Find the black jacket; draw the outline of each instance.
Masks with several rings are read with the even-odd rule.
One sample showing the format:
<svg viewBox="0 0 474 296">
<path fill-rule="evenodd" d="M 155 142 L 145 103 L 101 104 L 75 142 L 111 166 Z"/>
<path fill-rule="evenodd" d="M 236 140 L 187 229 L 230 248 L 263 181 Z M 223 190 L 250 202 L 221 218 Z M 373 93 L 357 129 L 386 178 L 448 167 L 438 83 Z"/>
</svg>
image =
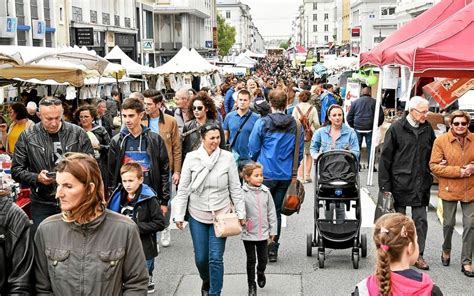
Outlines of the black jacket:
<svg viewBox="0 0 474 296">
<path fill-rule="evenodd" d="M 156 233 L 165 229 L 165 221 L 155 192 L 146 184 L 142 184 L 136 193 L 137 199 L 133 208 L 132 220 L 137 224 L 145 256 L 147 260 L 158 256 Z M 122 199 L 128 195 L 121 183 L 114 192 L 108 206 L 108 208 L 119 213 L 121 210 L 120 205 Z"/>
<path fill-rule="evenodd" d="M 99 158 L 95 157 L 99 165 L 104 184 L 108 184 L 108 177 L 109 173 L 108 166 L 108 152 L 110 145 L 111 138 L 104 126 L 96 125 L 92 128 L 91 132 L 96 136 L 99 141 L 100 145 L 99 151 Z"/>
<path fill-rule="evenodd" d="M 374 117 L 376 105 L 376 100 L 368 96 L 363 96 L 358 99 L 354 101 L 351 105 L 349 112 L 347 116 L 347 121 L 350 126 L 356 130 L 367 131 L 371 131 L 373 128 Z M 382 107 L 380 106 L 378 122 L 378 127 L 382 124 L 384 120 L 384 115 Z"/>
<path fill-rule="evenodd" d="M 162 206 L 163 205 L 167 205 L 170 197 L 169 163 L 167 150 L 164 142 L 160 135 L 152 132 L 149 128 L 143 126 L 142 134 L 147 142 L 146 151 L 151 160 L 150 169 L 150 187 L 156 192 Z M 125 153 L 126 141 L 130 134 L 125 127 L 121 132 L 113 137 L 111 141 L 108 156 L 109 180 L 108 186 L 114 188 L 119 184 L 121 179 L 120 175 L 120 171 Z"/>
<path fill-rule="evenodd" d="M 31 188 L 31 199 L 39 202 L 57 204 L 55 197 L 55 184 L 47 185 L 37 182 L 38 175 L 42 170 L 55 171 L 55 165 L 51 156 L 53 152 L 53 144 L 49 135 L 40 122 L 24 131 L 20 136 L 16 144 L 11 169 L 13 179 L 18 182 L 27 185 Z M 84 130 L 78 126 L 64 121 L 62 121 L 62 125 L 58 133 L 59 138 L 63 150 L 63 154 L 69 152 L 79 152 L 94 155 L 93 149 L 89 138 Z"/>
<path fill-rule="evenodd" d="M 5 240 L 1 246 L 0 254 L 4 252 L 4 258 L 0 258 L 0 295 L 30 295 L 31 291 L 34 252 L 33 245 L 30 233 L 30 225 L 28 217 L 19 207 L 6 197 L 0 197 L 0 220 L 4 219 L 3 225 L 5 233 Z"/>
<path fill-rule="evenodd" d="M 185 136 L 182 143 L 182 161 L 184 164 L 184 160 L 187 153 L 195 150 L 200 147 L 201 141 L 201 134 L 199 129 Z M 194 129 L 199 126 L 195 118 L 193 120 L 186 122 L 183 129 L 182 135 L 184 135 L 189 131 Z M 220 148 L 223 149 L 225 148 L 225 140 L 224 133 L 222 128 L 220 128 Z M 216 120 L 208 120 L 205 124 L 210 124 L 214 123 L 221 124 Z"/>
<path fill-rule="evenodd" d="M 426 122 L 422 124 L 417 128 L 412 127 L 405 116 L 392 124 L 386 133 L 379 164 L 378 183 L 381 191 L 386 192 L 392 192 L 396 206 L 428 206 L 430 195 L 430 189 L 432 182 L 432 178 L 429 167 L 429 163 L 432 147 L 435 139 L 435 135 L 430 123 Z"/>
</svg>

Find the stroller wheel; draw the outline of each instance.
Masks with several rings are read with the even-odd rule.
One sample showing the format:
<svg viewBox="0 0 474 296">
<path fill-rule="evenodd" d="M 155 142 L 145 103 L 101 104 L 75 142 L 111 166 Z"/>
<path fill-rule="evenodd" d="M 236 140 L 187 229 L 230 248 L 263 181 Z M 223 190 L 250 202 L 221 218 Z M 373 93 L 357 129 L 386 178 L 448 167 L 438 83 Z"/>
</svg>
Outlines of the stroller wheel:
<svg viewBox="0 0 474 296">
<path fill-rule="evenodd" d="M 367 238 L 366 234 L 362 234 L 361 237 L 361 254 L 362 258 L 366 258 L 367 256 Z"/>
<path fill-rule="evenodd" d="M 359 262 L 360 256 L 358 250 L 359 249 L 353 249 L 352 253 L 352 257 L 353 267 L 354 269 L 358 269 L 359 267 Z"/>
<path fill-rule="evenodd" d="M 323 248 L 319 248 L 318 251 L 318 258 L 319 268 L 323 269 L 324 268 L 325 254 L 324 250 Z"/>
<path fill-rule="evenodd" d="M 306 238 L 306 255 L 309 257 L 313 256 L 312 255 L 313 240 L 312 235 L 311 233 L 308 233 Z"/>
</svg>

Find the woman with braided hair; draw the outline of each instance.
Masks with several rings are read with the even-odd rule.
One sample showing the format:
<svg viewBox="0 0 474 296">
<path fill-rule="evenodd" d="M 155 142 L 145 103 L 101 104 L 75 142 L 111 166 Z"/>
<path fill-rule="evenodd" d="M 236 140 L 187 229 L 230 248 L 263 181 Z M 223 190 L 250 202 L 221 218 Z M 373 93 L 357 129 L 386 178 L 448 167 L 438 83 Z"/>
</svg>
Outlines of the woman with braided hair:
<svg viewBox="0 0 474 296">
<path fill-rule="evenodd" d="M 436 286 L 428 275 L 409 268 L 417 261 L 419 254 L 419 250 L 415 225 L 412 219 L 400 213 L 393 213 L 384 215 L 376 221 L 373 237 L 376 249 L 377 262 L 375 274 L 371 275 L 359 283 L 352 295 L 390 296 L 391 295 L 417 295 L 421 296 L 438 295 L 443 295 L 440 289 Z"/>
</svg>

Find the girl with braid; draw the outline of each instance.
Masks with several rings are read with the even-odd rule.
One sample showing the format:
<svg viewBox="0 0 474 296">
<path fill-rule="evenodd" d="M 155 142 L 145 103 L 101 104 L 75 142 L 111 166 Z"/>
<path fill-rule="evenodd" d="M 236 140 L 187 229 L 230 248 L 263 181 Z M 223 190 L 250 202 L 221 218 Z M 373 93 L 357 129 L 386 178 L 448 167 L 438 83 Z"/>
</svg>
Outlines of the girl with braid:
<svg viewBox="0 0 474 296">
<path fill-rule="evenodd" d="M 428 274 L 422 273 L 410 268 L 416 261 L 419 255 L 419 250 L 415 225 L 412 219 L 400 213 L 393 213 L 384 215 L 376 221 L 373 238 L 376 249 L 377 264 L 375 274 L 371 275 L 359 283 L 352 295 L 388 296 L 407 295 L 417 295 L 422 296 L 439 295 L 443 295 L 440 289 L 432 281 Z"/>
</svg>

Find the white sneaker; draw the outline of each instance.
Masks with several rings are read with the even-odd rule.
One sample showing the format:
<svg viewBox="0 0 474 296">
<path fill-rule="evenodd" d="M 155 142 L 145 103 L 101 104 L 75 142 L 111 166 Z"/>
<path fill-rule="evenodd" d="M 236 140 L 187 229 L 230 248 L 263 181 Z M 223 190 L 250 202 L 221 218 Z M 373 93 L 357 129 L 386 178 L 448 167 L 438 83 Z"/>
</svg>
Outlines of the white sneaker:
<svg viewBox="0 0 474 296">
<path fill-rule="evenodd" d="M 171 232 L 169 228 L 169 227 L 167 228 L 161 232 L 161 243 L 163 247 L 168 247 L 170 245 L 171 237 Z"/>
<path fill-rule="evenodd" d="M 149 276 L 149 281 L 147 289 L 147 293 L 150 294 L 155 292 L 155 285 L 153 281 L 153 277 L 151 276 Z"/>
</svg>

